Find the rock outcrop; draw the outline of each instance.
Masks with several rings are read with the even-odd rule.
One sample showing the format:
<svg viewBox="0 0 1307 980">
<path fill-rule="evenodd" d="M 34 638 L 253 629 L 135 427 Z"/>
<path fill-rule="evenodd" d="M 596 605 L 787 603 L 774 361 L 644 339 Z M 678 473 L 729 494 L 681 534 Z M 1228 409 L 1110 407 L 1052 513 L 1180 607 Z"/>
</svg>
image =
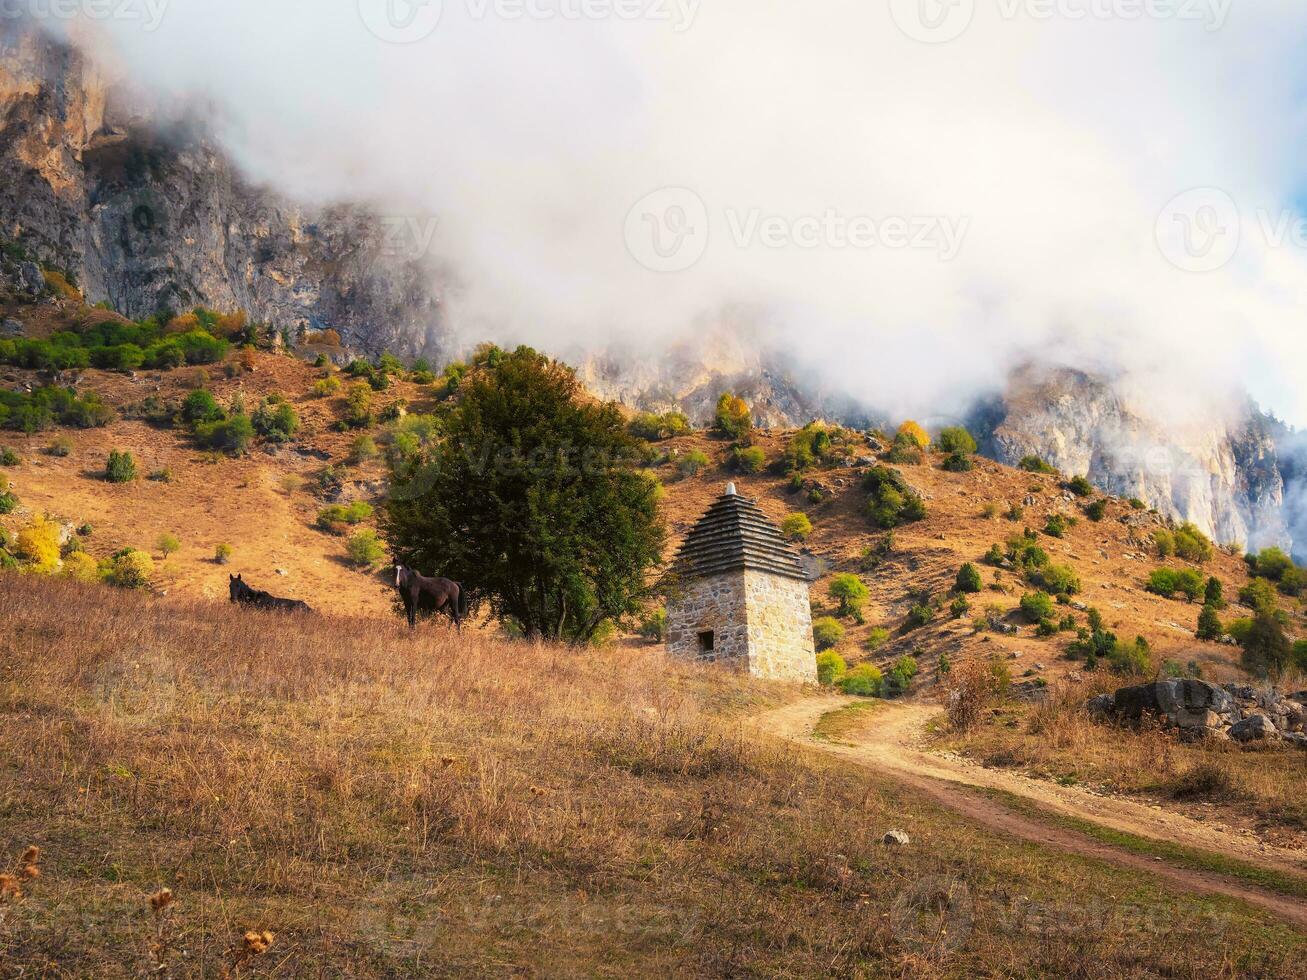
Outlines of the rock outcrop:
<svg viewBox="0 0 1307 980">
<path fill-rule="evenodd" d="M 396 246 L 388 220 L 363 206 L 310 207 L 248 182 L 194 119 L 166 122 L 139 116 L 91 59 L 22 20 L 0 17 L 0 237 L 19 243 L 47 263 L 72 271 L 90 303 L 106 300 L 120 313 L 135 318 L 166 308 L 181 309 L 200 304 L 224 310 L 244 309 L 252 318 L 292 333 L 333 328 L 355 349 L 439 356 L 446 344 L 442 305 L 423 257 Z"/>
<path fill-rule="evenodd" d="M 1303 694 L 1287 696 L 1270 689 L 1258 689 L 1245 685 L 1217 685 L 1197 679 L 1168 679 L 1117 690 L 1114 694 L 1099 695 L 1088 702 L 1087 709 L 1093 716 L 1137 723 L 1151 717 L 1180 732 L 1182 737 L 1229 739 L 1240 742 L 1286 739 L 1294 745 L 1307 746 L 1307 738 L 1300 738 L 1307 726 L 1307 703 Z"/>
<path fill-rule="evenodd" d="M 1122 394 L 1119 386 L 1103 378 L 1072 369 L 1028 366 L 1013 373 L 1007 392 L 981 412 L 986 452 L 1001 462 L 1015 464 L 1028 455 L 1038 456 L 1069 475 L 1086 475 L 1093 484 L 1117 496 L 1142 499 L 1166 516 L 1192 521 L 1218 542 L 1238 541 L 1251 549 L 1292 543 L 1284 512 L 1285 482 L 1279 468 L 1274 424 L 1250 403 L 1236 411 L 1237 420 L 1180 435 L 1159 426 Z"/>
</svg>

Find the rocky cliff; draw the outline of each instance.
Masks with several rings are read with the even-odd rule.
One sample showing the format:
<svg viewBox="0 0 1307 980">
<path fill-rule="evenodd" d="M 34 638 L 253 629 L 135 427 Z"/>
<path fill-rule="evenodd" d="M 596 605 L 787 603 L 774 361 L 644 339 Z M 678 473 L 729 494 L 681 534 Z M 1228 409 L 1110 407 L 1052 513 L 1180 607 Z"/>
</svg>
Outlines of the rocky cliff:
<svg viewBox="0 0 1307 980">
<path fill-rule="evenodd" d="M 247 182 L 201 127 L 185 120 L 162 124 L 138 116 L 91 58 L 18 19 L 0 18 L 0 235 L 76 275 L 90 302 L 109 301 L 120 313 L 137 318 L 163 307 L 182 309 L 199 303 L 221 309 L 244 309 L 254 318 L 291 332 L 332 327 L 357 349 L 438 356 L 444 344 L 442 305 L 430 286 L 436 280 L 421 258 L 396 247 L 385 218 L 358 206 L 311 208 Z"/>
<path fill-rule="evenodd" d="M 1000 461 L 1016 465 L 1025 455 L 1037 455 L 1068 474 L 1083 474 L 1100 487 L 1123 497 L 1138 497 L 1169 516 L 1193 521 L 1220 542 L 1239 542 L 1254 548 L 1291 542 L 1285 511 L 1285 479 L 1281 473 L 1274 425 L 1250 403 L 1235 413 L 1234 420 L 1178 432 L 1161 428 L 1107 380 L 1071 369 L 1027 366 L 1013 373 L 1007 392 L 981 411 L 986 451 Z"/>
</svg>

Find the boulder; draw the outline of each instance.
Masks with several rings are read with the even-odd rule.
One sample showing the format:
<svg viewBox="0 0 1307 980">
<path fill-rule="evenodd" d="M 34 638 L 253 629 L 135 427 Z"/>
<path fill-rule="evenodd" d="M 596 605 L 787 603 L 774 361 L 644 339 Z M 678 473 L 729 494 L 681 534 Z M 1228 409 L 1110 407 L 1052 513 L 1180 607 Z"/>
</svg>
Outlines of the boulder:
<svg viewBox="0 0 1307 980">
<path fill-rule="evenodd" d="M 1113 710 L 1119 716 L 1128 720 L 1137 721 L 1150 714 L 1160 717 L 1168 724 L 1183 729 L 1224 728 L 1240 718 L 1238 707 L 1229 693 L 1219 686 L 1198 679 L 1167 679 L 1148 684 L 1119 689 L 1113 697 Z"/>
<path fill-rule="evenodd" d="M 1096 718 L 1104 718 L 1115 713 L 1115 699 L 1113 694 L 1107 693 L 1095 696 L 1087 701 L 1086 708 L 1090 715 Z"/>
<path fill-rule="evenodd" d="M 905 832 L 898 830 L 891 830 L 886 833 L 882 839 L 882 843 L 889 846 L 905 846 L 910 844 L 910 838 Z"/>
<path fill-rule="evenodd" d="M 22 336 L 25 328 L 22 323 L 16 320 L 5 318 L 0 324 L 0 338 L 12 338 Z"/>
<path fill-rule="evenodd" d="M 1246 742 L 1278 739 L 1281 735 L 1272 721 L 1265 715 L 1256 714 L 1248 717 L 1232 726 L 1229 732 L 1231 739 L 1238 742 Z"/>
<path fill-rule="evenodd" d="M 27 296 L 35 298 L 39 296 L 45 291 L 46 285 L 44 277 L 40 267 L 36 263 L 28 261 L 22 263 L 19 267 L 19 279 L 20 287 Z"/>
<path fill-rule="evenodd" d="M 1297 748 L 1307 750 L 1307 734 L 1301 733 L 1285 733 L 1283 737 L 1284 742 Z"/>
</svg>

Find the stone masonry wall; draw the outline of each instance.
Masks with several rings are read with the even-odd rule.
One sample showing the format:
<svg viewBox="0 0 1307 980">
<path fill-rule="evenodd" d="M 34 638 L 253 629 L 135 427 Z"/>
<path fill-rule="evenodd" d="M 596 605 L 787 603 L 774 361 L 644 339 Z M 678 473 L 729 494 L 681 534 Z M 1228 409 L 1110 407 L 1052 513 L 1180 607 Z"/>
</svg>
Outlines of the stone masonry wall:
<svg viewBox="0 0 1307 980">
<path fill-rule="evenodd" d="M 816 667 L 808 587 L 804 582 L 751 570 L 731 572 L 687 583 L 685 592 L 668 606 L 667 647 L 670 654 L 709 663 L 720 663 L 762 678 L 816 683 Z M 711 630 L 714 634 L 714 651 L 706 654 L 699 650 L 699 633 Z"/>
<path fill-rule="evenodd" d="M 724 663 L 738 670 L 748 669 L 748 631 L 744 572 L 736 571 L 687 582 L 684 592 L 668 606 L 667 649 L 673 655 L 708 663 Z M 715 633 L 714 651 L 709 654 L 700 653 L 698 636 L 709 629 Z"/>
<path fill-rule="evenodd" d="M 750 570 L 745 572 L 744 581 L 748 619 L 750 670 L 753 676 L 810 683 L 817 683 L 816 658 L 812 629 L 809 588 L 807 582 Z"/>
</svg>

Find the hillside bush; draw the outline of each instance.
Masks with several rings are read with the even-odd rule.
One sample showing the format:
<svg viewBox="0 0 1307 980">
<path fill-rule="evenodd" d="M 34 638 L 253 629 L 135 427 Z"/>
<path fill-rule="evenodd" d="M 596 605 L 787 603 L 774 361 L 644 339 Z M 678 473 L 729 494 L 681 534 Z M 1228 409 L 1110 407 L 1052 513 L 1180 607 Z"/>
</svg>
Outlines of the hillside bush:
<svg viewBox="0 0 1307 980">
<path fill-rule="evenodd" d="M 1105 517 L 1107 501 L 1103 499 L 1099 499 L 1089 504 L 1085 509 L 1085 515 L 1092 521 L 1099 522 Z"/>
<path fill-rule="evenodd" d="M 893 698 L 901 696 L 909 690 L 913 678 L 917 675 L 919 668 L 916 659 L 909 655 L 904 655 L 898 659 L 885 675 L 882 690 L 884 696 Z"/>
<path fill-rule="evenodd" d="M 785 537 L 792 541 L 804 541 L 813 532 L 813 526 L 807 515 L 801 512 L 797 512 L 787 515 L 782 521 L 780 527 Z"/>
<path fill-rule="evenodd" d="M 1267 580 L 1258 578 L 1252 580 L 1239 591 L 1239 599 L 1241 603 L 1259 613 L 1266 612 L 1273 612 L 1277 606 L 1276 590 Z"/>
<path fill-rule="evenodd" d="M 158 537 L 157 542 L 157 548 L 163 556 L 165 560 L 171 555 L 179 550 L 181 546 L 180 540 L 172 533 L 165 532 Z"/>
<path fill-rule="evenodd" d="M 129 589 L 147 589 L 154 572 L 154 562 L 148 554 L 129 548 L 118 552 L 102 563 L 101 574 L 108 583 L 117 587 Z"/>
<path fill-rule="evenodd" d="M 740 398 L 729 392 L 723 392 L 717 402 L 714 419 L 714 429 L 724 437 L 737 440 L 746 438 L 752 432 L 753 422 L 749 406 Z"/>
<path fill-rule="evenodd" d="M 1172 557 L 1175 553 L 1175 539 L 1174 535 L 1171 531 L 1160 528 L 1154 531 L 1152 537 L 1155 548 L 1158 556 L 1163 558 Z"/>
<path fill-rule="evenodd" d="M 663 414 L 642 413 L 634 417 L 628 425 L 629 431 L 638 438 L 650 441 L 661 441 L 686 435 L 691 432 L 691 426 L 688 418 L 680 411 L 671 411 Z"/>
<path fill-rule="evenodd" d="M 667 634 L 668 615 L 666 608 L 660 607 L 650 611 L 641 618 L 638 629 L 639 635 L 650 642 L 664 642 Z"/>
<path fill-rule="evenodd" d="M 897 471 L 884 466 L 877 466 L 869 470 L 864 479 L 864 485 L 870 493 L 866 504 L 868 515 L 875 525 L 884 529 L 890 529 L 923 519 L 926 514 L 926 507 L 921 497 L 915 493 Z"/>
<path fill-rule="evenodd" d="M 1176 593 L 1182 594 L 1191 602 L 1195 601 L 1205 592 L 1206 580 L 1201 573 L 1193 569 L 1158 568 L 1151 573 L 1146 584 L 1146 591 L 1168 598 L 1174 597 Z"/>
<path fill-rule="evenodd" d="M 684 477 L 690 477 L 695 476 L 709 467 L 711 461 L 705 453 L 696 449 L 685 453 L 678 457 L 676 464 L 678 472 Z"/>
<path fill-rule="evenodd" d="M 888 454 L 888 462 L 897 465 L 918 465 L 922 463 L 924 457 L 922 448 L 918 441 L 909 433 L 899 433 L 894 439 Z"/>
<path fill-rule="evenodd" d="M 847 670 L 847 665 L 844 659 L 834 650 L 826 650 L 816 656 L 818 682 L 823 686 L 831 686 L 844 676 Z"/>
<path fill-rule="evenodd" d="M 1048 518 L 1043 532 L 1055 538 L 1063 538 L 1070 525 L 1068 518 L 1064 515 L 1059 513 L 1053 513 Z"/>
<path fill-rule="evenodd" d="M 317 528 L 337 534 L 343 534 L 348 527 L 359 524 L 373 516 L 374 508 L 365 501 L 356 501 L 348 505 L 334 504 L 320 510 L 316 519 Z"/>
<path fill-rule="evenodd" d="M 1219 640 L 1224 634 L 1224 629 L 1217 610 L 1212 604 L 1205 604 L 1199 614 L 1195 634 L 1197 639 L 1209 641 Z"/>
<path fill-rule="evenodd" d="M 6 446 L 0 448 L 0 466 L 7 467 L 18 467 L 21 463 L 21 459 L 16 452 Z"/>
<path fill-rule="evenodd" d="M 1066 487 L 1071 493 L 1078 497 L 1086 497 L 1094 494 L 1094 486 L 1083 476 L 1075 476 L 1067 482 Z"/>
<path fill-rule="evenodd" d="M 224 565 L 229 563 L 233 554 L 233 549 L 231 545 L 226 543 L 220 543 L 215 547 L 214 560 L 217 564 Z"/>
<path fill-rule="evenodd" d="M 1185 560 L 1197 563 L 1205 563 L 1213 557 L 1215 549 L 1210 539 L 1192 523 L 1186 522 L 1174 531 L 1175 554 Z"/>
<path fill-rule="evenodd" d="M 9 515 L 17 508 L 19 501 L 18 496 L 8 489 L 0 489 L 0 515 Z"/>
<path fill-rule="evenodd" d="M 830 594 L 839 601 L 838 615 L 852 618 L 860 624 L 863 620 L 863 611 L 870 594 L 865 584 L 855 575 L 847 573 L 835 575 L 830 584 Z"/>
<path fill-rule="evenodd" d="M 83 582 L 95 582 L 100 580 L 100 570 L 99 563 L 90 555 L 83 551 L 79 551 L 68 555 L 64 558 L 62 567 L 60 570 L 62 575 Z"/>
<path fill-rule="evenodd" d="M 743 447 L 737 446 L 732 449 L 731 459 L 733 468 L 737 471 L 746 474 L 756 474 L 762 471 L 766 463 L 766 457 L 764 451 L 759 447 Z"/>
<path fill-rule="evenodd" d="M 1031 582 L 1054 596 L 1069 596 L 1078 594 L 1082 589 L 1080 577 L 1070 565 L 1054 564 L 1047 562 L 1041 566 L 1033 567 L 1028 573 L 1028 577 Z"/>
<path fill-rule="evenodd" d="M 370 568 L 377 566 L 386 557 L 386 550 L 375 531 L 368 529 L 363 529 L 351 536 L 347 543 L 347 552 L 352 563 L 359 567 Z"/>
<path fill-rule="evenodd" d="M 864 647 L 869 650 L 875 650 L 885 645 L 890 640 L 890 633 L 888 629 L 881 627 L 875 627 L 870 630 L 864 643 Z"/>
<path fill-rule="evenodd" d="M 320 398 L 327 398 L 337 393 L 341 387 L 341 383 L 339 379 L 333 375 L 318 379 L 313 385 L 311 391 L 314 396 Z"/>
<path fill-rule="evenodd" d="M 1272 612 L 1260 611 L 1253 619 L 1247 630 L 1238 639 L 1243 649 L 1241 664 L 1249 673 L 1258 678 L 1278 681 L 1291 662 L 1292 646 L 1278 618 Z"/>
<path fill-rule="evenodd" d="M 845 630 L 842 624 L 831 616 L 817 618 L 813 623 L 813 632 L 814 642 L 818 651 L 824 651 L 834 647 L 841 642 L 845 634 Z"/>
<path fill-rule="evenodd" d="M 896 442 L 899 437 L 905 437 L 909 440 L 919 449 L 924 450 L 929 448 L 931 444 L 930 436 L 924 428 L 914 420 L 908 419 L 901 424 L 896 433 Z"/>
<path fill-rule="evenodd" d="M 46 454 L 52 457 L 59 458 L 67 458 L 72 454 L 74 447 L 72 440 L 66 436 L 60 436 L 51 441 L 45 450 Z"/>
<path fill-rule="evenodd" d="M 959 426 L 945 428 L 939 433 L 938 446 L 941 451 L 950 454 L 960 454 L 968 456 L 976 453 L 978 447 L 975 439 L 966 428 Z"/>
<path fill-rule="evenodd" d="M 1220 580 L 1214 576 L 1208 579 L 1204 592 L 1204 603 L 1218 610 L 1225 608 L 1224 591 L 1223 586 Z"/>
<path fill-rule="evenodd" d="M 25 560 L 34 571 L 43 572 L 52 571 L 57 565 L 61 556 L 60 538 L 61 532 L 59 525 L 45 516 L 36 516 L 19 532 L 15 541 L 14 551 L 17 556 Z"/>
<path fill-rule="evenodd" d="M 346 396 L 346 409 L 343 420 L 346 426 L 352 428 L 365 428 L 372 425 L 374 421 L 372 388 L 367 384 L 360 382 L 356 382 L 349 387 Z"/>
<path fill-rule="evenodd" d="M 74 389 L 46 386 L 27 392 L 0 388 L 0 428 L 15 430 L 30 435 L 47 430 L 58 424 L 85 429 L 102 427 L 114 419 L 115 414 L 94 391 L 79 395 Z"/>
<path fill-rule="evenodd" d="M 241 455 L 245 453 L 254 435 L 254 428 L 249 417 L 242 412 L 235 412 L 226 418 L 206 423 L 197 424 L 194 429 L 196 440 L 201 446 L 234 455 Z"/>
<path fill-rule="evenodd" d="M 1025 593 L 1020 600 L 1020 609 L 1027 620 L 1032 623 L 1038 623 L 1053 616 L 1055 611 L 1054 601 L 1051 596 L 1043 592 Z"/>
<path fill-rule="evenodd" d="M 955 588 L 957 592 L 970 594 L 979 593 L 983 587 L 982 578 L 979 571 L 973 563 L 965 563 L 960 569 L 956 577 Z"/>
<path fill-rule="evenodd" d="M 971 472 L 974 468 L 974 463 L 969 455 L 958 452 L 955 452 L 948 455 L 941 465 L 942 469 L 948 472 L 958 473 Z"/>
<path fill-rule="evenodd" d="M 911 606 L 907 615 L 905 624 L 908 629 L 914 629 L 922 627 L 933 621 L 935 614 L 935 608 L 928 602 L 922 601 L 916 603 Z"/>
<path fill-rule="evenodd" d="M 105 475 L 108 482 L 118 484 L 130 482 L 137 478 L 137 470 L 135 462 L 130 452 L 114 450 L 109 453 L 106 464 Z"/>
<path fill-rule="evenodd" d="M 864 697 L 879 697 L 883 690 L 884 679 L 881 671 L 874 665 L 867 663 L 862 663 L 850 668 L 839 678 L 838 685 L 845 695 Z"/>
<path fill-rule="evenodd" d="M 1044 474 L 1052 474 L 1057 471 L 1040 457 L 1033 455 L 1027 455 L 1022 458 L 1018 465 L 1020 469 L 1028 472 Z"/>
<path fill-rule="evenodd" d="M 273 394 L 266 397 L 255 410 L 250 420 L 255 432 L 273 442 L 285 442 L 292 439 L 299 426 L 299 418 L 292 405 L 280 394 Z"/>
</svg>

